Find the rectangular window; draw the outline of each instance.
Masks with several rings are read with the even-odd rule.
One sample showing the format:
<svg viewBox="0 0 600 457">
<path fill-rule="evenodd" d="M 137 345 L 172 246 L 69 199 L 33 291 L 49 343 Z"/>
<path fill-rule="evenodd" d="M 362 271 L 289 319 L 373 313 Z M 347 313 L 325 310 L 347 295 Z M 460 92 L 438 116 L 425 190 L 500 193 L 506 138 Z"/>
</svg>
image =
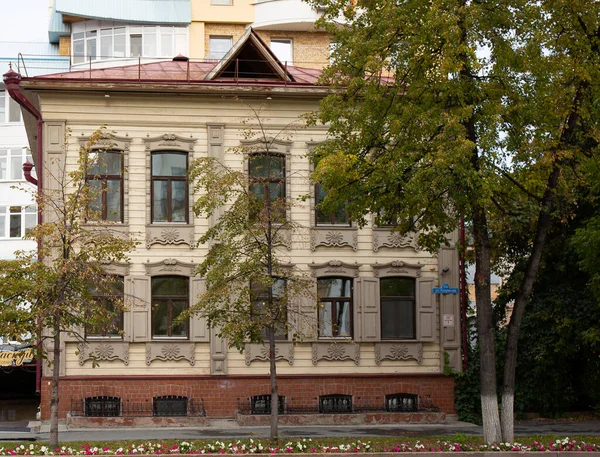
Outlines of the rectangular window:
<svg viewBox="0 0 600 457">
<path fill-rule="evenodd" d="M 108 151 L 106 152 L 95 152 L 90 155 L 90 161 L 88 165 L 86 180 L 90 187 L 90 200 L 88 217 L 92 220 L 97 220 L 117 222 L 123 222 L 123 154 L 118 151 Z"/>
<path fill-rule="evenodd" d="M 263 207 L 267 201 L 272 205 L 271 210 L 275 216 L 285 220 L 286 187 L 285 178 L 286 178 L 285 163 L 285 159 L 282 155 L 264 154 L 252 154 L 249 159 L 249 170 L 250 192 Z"/>
<path fill-rule="evenodd" d="M 282 64 L 293 65 L 293 47 L 291 39 L 271 39 L 271 44 L 270 48 L 278 59 Z"/>
<path fill-rule="evenodd" d="M 4 90 L 0 90 L 0 123 L 5 123 L 6 121 L 6 108 L 7 98 L 9 97 L 8 93 Z"/>
<path fill-rule="evenodd" d="M 352 337 L 352 279 L 348 278 L 319 278 L 317 281 L 317 292 L 319 304 L 319 337 Z"/>
<path fill-rule="evenodd" d="M 169 395 L 167 396 L 153 397 L 153 416 L 187 416 L 188 402 L 188 397 Z"/>
<path fill-rule="evenodd" d="M 122 307 L 124 298 L 124 277 L 120 276 L 107 276 L 107 283 L 103 285 L 103 289 L 101 293 L 96 285 L 91 285 L 91 292 L 96 302 L 109 313 L 112 317 L 106 325 L 98 327 L 89 327 L 85 329 L 88 336 L 103 337 L 122 337 L 123 331 L 123 311 Z"/>
<path fill-rule="evenodd" d="M 169 222 L 177 222 L 184 223 L 188 222 L 188 191 L 187 168 L 187 154 L 174 152 L 160 151 L 152 154 L 152 163 L 151 167 L 152 175 L 151 189 L 152 209 L 152 223 Z"/>
<path fill-rule="evenodd" d="M 351 224 L 347 213 L 346 213 L 344 205 L 339 206 L 335 211 L 329 212 L 321 210 L 319 205 L 325 200 L 326 193 L 321 184 L 315 184 L 315 226 L 330 225 L 351 226 Z"/>
<path fill-rule="evenodd" d="M 271 413 L 271 395 L 270 394 L 266 395 L 251 396 L 251 414 L 256 415 L 266 415 Z M 278 410 L 279 414 L 283 414 L 285 410 L 285 396 L 278 396 Z"/>
<path fill-rule="evenodd" d="M 223 6 L 233 5 L 233 0 L 211 0 L 211 5 L 225 5 Z"/>
<path fill-rule="evenodd" d="M 0 238 L 21 238 L 31 231 L 31 229 L 37 224 L 37 209 L 34 205 L 25 207 L 23 206 L 0 206 Z"/>
<path fill-rule="evenodd" d="M 189 279 L 185 277 L 175 276 L 161 276 L 152 278 L 152 337 L 188 337 L 188 322 L 178 323 L 174 322 L 182 312 L 188 309 L 189 303 Z"/>
<path fill-rule="evenodd" d="M 142 56 L 142 35 L 140 34 L 131 34 L 130 37 L 130 56 L 133 57 L 138 57 Z"/>
<path fill-rule="evenodd" d="M 20 105 L 14 100 L 10 97 L 8 99 L 8 122 L 15 123 L 21 122 L 22 121 Z"/>
<path fill-rule="evenodd" d="M 416 339 L 415 312 L 415 281 L 411 278 L 401 278 L 391 277 L 391 278 L 380 278 L 381 330 L 381 335 L 382 339 Z"/>
<path fill-rule="evenodd" d="M 207 57 L 208 59 L 221 60 L 227 53 L 231 49 L 232 45 L 232 37 L 227 37 L 209 36 L 209 53 Z"/>
<path fill-rule="evenodd" d="M 99 396 L 93 397 L 85 397 L 85 416 L 92 417 L 116 417 L 120 415 L 121 407 L 121 400 L 119 397 Z"/>
<path fill-rule="evenodd" d="M 255 283 L 251 283 L 251 287 L 252 319 L 257 320 L 260 322 L 275 321 L 275 338 L 277 340 L 287 340 L 287 334 L 284 323 L 287 319 L 287 311 L 285 299 L 285 293 L 286 283 L 284 279 L 276 278 L 271 287 L 271 291 L 273 302 L 273 307 L 269 313 L 269 288 Z M 268 340 L 268 330 L 265 328 L 261 330 L 261 336 L 264 342 Z M 277 319 L 278 315 L 282 317 Z"/>
<path fill-rule="evenodd" d="M 319 397 L 319 412 L 323 414 L 348 413 L 352 413 L 352 397 L 348 395 L 326 395 Z"/>
<path fill-rule="evenodd" d="M 398 393 L 398 394 L 385 395 L 385 410 L 391 412 L 418 412 L 418 397 L 416 394 L 412 394 Z"/>
</svg>

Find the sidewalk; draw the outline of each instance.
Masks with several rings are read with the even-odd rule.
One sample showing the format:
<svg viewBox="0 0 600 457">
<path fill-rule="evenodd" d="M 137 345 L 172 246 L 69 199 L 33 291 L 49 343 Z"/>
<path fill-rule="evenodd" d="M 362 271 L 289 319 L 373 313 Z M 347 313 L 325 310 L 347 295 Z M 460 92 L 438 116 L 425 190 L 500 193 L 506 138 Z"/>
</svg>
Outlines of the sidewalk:
<svg viewBox="0 0 600 457">
<path fill-rule="evenodd" d="M 240 427 L 234 420 L 213 420 L 208 427 L 170 428 L 69 429 L 60 428 L 60 442 L 89 441 L 119 441 L 176 439 L 180 440 L 258 438 L 265 438 L 269 436 L 269 427 Z M 434 424 L 430 425 L 408 424 L 353 426 L 280 426 L 280 435 L 291 439 L 304 438 L 319 438 L 328 437 L 332 438 L 351 437 L 355 438 L 404 436 L 417 437 L 460 434 L 476 436 L 482 434 L 482 427 L 463 422 L 453 422 L 446 424 Z M 546 434 L 553 434 L 561 436 L 588 435 L 600 436 L 600 421 L 525 421 L 516 423 L 515 432 L 516 436 Z M 48 426 L 44 425 L 38 434 L 19 430 L 0 430 L 0 440 L 25 440 L 48 441 Z"/>
</svg>

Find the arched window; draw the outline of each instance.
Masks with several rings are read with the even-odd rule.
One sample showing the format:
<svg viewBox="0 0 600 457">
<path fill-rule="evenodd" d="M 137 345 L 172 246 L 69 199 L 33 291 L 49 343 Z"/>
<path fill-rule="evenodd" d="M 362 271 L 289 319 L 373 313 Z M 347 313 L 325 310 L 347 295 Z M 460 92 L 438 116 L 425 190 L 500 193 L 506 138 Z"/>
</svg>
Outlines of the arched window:
<svg viewBox="0 0 600 457">
<path fill-rule="evenodd" d="M 283 218 L 285 218 L 286 184 L 285 156 L 277 154 L 264 154 L 258 153 L 250 155 L 248 168 L 249 174 L 249 179 L 250 191 L 255 198 L 261 202 L 274 204 L 273 209 Z"/>
</svg>

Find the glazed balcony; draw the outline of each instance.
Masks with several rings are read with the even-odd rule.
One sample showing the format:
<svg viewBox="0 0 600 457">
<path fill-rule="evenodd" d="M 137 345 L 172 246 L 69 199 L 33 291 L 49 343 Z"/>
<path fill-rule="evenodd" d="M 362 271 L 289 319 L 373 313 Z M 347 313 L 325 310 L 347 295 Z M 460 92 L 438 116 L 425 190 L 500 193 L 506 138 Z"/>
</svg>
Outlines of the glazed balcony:
<svg viewBox="0 0 600 457">
<path fill-rule="evenodd" d="M 314 30 L 314 22 L 321 16 L 321 12 L 301 0 L 259 0 L 254 6 L 254 22 L 251 26 L 258 30 L 275 30 L 298 31 L 310 31 Z"/>
</svg>

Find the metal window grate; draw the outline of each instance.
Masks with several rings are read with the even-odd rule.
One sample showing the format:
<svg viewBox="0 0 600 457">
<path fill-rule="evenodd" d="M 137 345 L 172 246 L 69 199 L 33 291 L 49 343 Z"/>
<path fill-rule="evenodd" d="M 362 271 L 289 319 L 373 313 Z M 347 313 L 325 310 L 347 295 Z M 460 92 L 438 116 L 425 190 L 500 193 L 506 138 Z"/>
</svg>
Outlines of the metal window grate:
<svg viewBox="0 0 600 457">
<path fill-rule="evenodd" d="M 92 417 L 115 417 L 120 415 L 121 409 L 121 400 L 119 397 L 101 396 L 95 396 L 93 397 L 86 397 L 85 402 L 85 416 Z"/>
<path fill-rule="evenodd" d="M 153 416 L 187 416 L 188 402 L 188 398 L 183 396 L 162 396 L 153 398 Z"/>
<path fill-rule="evenodd" d="M 352 405 L 352 396 L 348 395 L 328 395 L 319 397 L 319 412 L 323 414 L 338 413 L 352 413 L 353 410 Z"/>
<path fill-rule="evenodd" d="M 414 394 L 399 393 L 397 394 L 386 395 L 385 402 L 385 407 L 386 411 L 395 412 L 418 412 L 418 396 Z"/>
<path fill-rule="evenodd" d="M 271 414 L 271 395 L 260 395 L 258 396 L 252 396 L 250 400 L 251 400 L 251 414 L 259 415 L 262 414 Z M 278 407 L 278 412 L 283 414 L 285 410 L 285 396 L 279 396 L 278 399 L 279 406 Z"/>
</svg>

